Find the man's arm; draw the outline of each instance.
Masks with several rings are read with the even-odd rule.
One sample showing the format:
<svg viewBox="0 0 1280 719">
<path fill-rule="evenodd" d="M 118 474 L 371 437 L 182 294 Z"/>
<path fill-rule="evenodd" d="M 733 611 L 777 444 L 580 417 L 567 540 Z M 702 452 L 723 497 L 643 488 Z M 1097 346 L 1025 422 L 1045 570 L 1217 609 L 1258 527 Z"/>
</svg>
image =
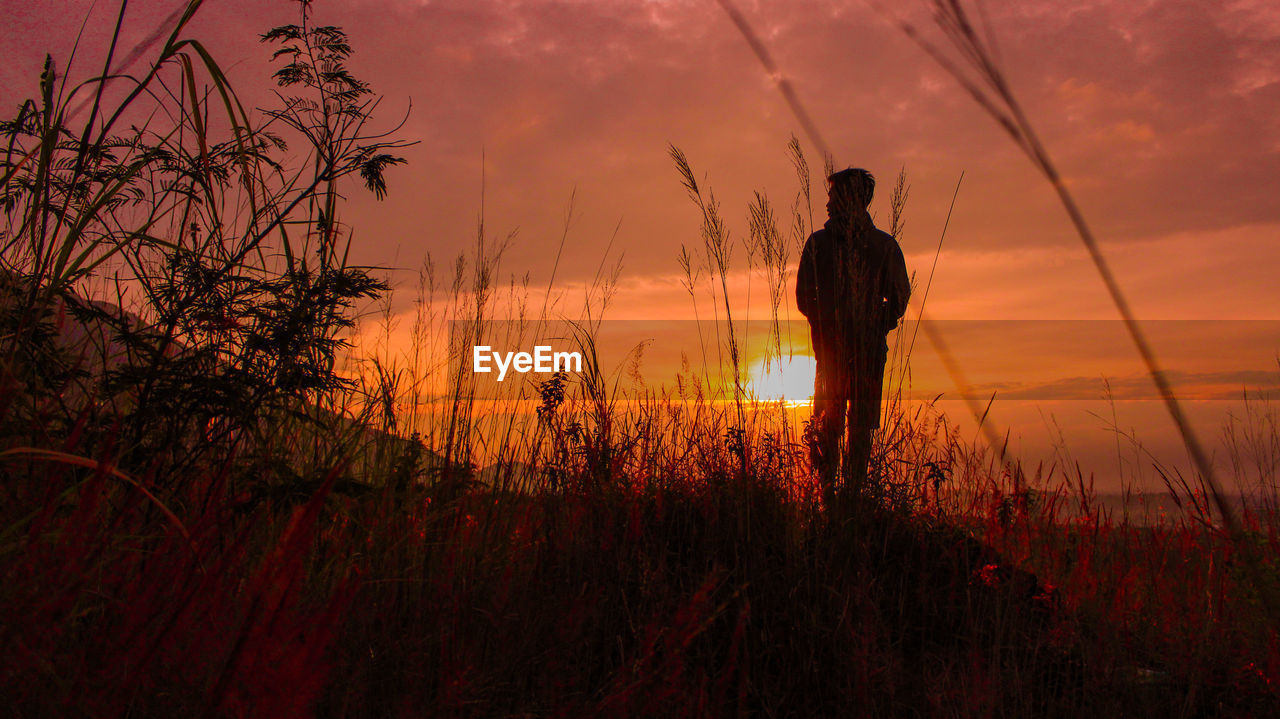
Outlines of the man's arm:
<svg viewBox="0 0 1280 719">
<path fill-rule="evenodd" d="M 809 237 L 804 246 L 797 268 L 796 299 L 797 308 L 806 317 L 811 317 L 815 311 L 818 299 L 817 297 L 815 257 L 815 240 L 816 232 Z"/>
<path fill-rule="evenodd" d="M 911 292 L 909 275 L 906 268 L 904 255 L 900 247 L 896 242 L 891 240 L 893 243 L 885 296 L 888 306 L 888 318 L 894 327 L 905 313 Z"/>
</svg>

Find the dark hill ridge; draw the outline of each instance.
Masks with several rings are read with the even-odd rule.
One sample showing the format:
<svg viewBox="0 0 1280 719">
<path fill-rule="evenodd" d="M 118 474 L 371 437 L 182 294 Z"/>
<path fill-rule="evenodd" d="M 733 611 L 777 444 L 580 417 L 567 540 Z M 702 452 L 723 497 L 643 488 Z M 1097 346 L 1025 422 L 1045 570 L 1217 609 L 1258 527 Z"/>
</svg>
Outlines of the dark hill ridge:
<svg viewBox="0 0 1280 719">
<path fill-rule="evenodd" d="M 14 391 L 42 421 L 71 427 L 82 412 L 102 431 L 122 432 L 137 421 L 177 425 L 190 414 L 201 413 L 204 426 L 219 418 L 219 404 L 231 384 L 247 378 L 242 370 L 223 361 L 220 347 L 207 344 L 195 350 L 170 330 L 146 322 L 137 314 L 109 302 L 88 299 L 70 290 L 49 297 L 31 291 L 31 283 L 13 272 L 0 272 L 0 335 L 13 349 L 1 370 L 15 383 Z M 296 418 L 306 415 L 314 432 L 346 447 L 348 467 L 359 474 L 338 485 L 354 491 L 385 479 L 367 474 L 390 469 L 406 473 L 409 482 L 444 475 L 444 459 L 414 439 L 402 437 L 368 421 L 310 403 L 286 409 Z M 153 380 L 160 389 L 152 392 L 152 403 L 171 409 L 171 417 L 140 418 L 139 394 Z M 268 492 L 305 500 L 321 485 L 321 477 L 297 478 L 296 484 Z M 247 458 L 255 452 L 240 438 L 237 452 Z M 261 407 L 252 407 L 242 419 L 260 425 L 270 419 L 254 420 L 253 413 Z M 214 400 L 202 403 L 196 394 L 207 391 Z M 452 475 L 469 475 L 470 470 L 458 466 Z M 225 417 L 233 407 L 224 407 L 221 413 Z M 285 466 L 271 460 L 277 471 Z M 188 445 L 200 440 L 188 437 Z"/>
</svg>

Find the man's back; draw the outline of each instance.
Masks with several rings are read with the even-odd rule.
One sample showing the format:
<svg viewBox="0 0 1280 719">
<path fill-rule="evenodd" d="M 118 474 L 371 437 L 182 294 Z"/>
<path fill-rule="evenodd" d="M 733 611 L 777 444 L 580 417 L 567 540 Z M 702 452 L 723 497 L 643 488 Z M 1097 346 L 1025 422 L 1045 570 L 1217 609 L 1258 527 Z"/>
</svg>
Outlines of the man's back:
<svg viewBox="0 0 1280 719">
<path fill-rule="evenodd" d="M 807 240 L 799 263 L 797 281 L 797 307 L 808 319 L 816 334 L 814 338 L 846 344 L 852 340 L 884 335 L 894 327 L 905 310 L 910 290 L 903 254 L 894 238 L 867 223 L 866 230 L 858 232 L 843 224 L 829 221 L 824 228 L 813 233 Z"/>
</svg>

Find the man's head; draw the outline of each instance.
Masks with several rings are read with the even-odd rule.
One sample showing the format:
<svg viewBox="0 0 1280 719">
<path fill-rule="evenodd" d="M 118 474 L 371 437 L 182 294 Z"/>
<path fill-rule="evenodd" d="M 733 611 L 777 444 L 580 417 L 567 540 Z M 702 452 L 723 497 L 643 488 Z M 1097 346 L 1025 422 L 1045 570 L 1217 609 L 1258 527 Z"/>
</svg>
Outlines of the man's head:
<svg viewBox="0 0 1280 719">
<path fill-rule="evenodd" d="M 832 174 L 828 178 L 829 189 L 828 214 L 834 219 L 850 219 L 858 215 L 864 214 L 869 207 L 874 192 L 875 180 L 871 173 L 861 168 L 849 168 Z"/>
</svg>

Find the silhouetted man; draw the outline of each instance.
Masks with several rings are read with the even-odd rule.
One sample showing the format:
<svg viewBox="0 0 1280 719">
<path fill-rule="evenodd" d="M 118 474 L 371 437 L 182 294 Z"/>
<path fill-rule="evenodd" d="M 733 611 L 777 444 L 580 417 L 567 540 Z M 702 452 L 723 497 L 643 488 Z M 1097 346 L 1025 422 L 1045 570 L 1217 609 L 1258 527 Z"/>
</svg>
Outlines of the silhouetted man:
<svg viewBox="0 0 1280 719">
<path fill-rule="evenodd" d="M 814 454 L 828 497 L 834 488 L 839 439 L 848 423 L 843 470 L 845 481 L 859 487 L 867 476 L 872 430 L 879 426 L 881 397 L 887 352 L 886 334 L 896 327 L 907 306 L 910 288 L 903 252 L 892 236 L 874 227 L 868 212 L 876 182 L 867 170 L 850 168 L 829 176 L 828 222 L 807 239 L 799 264 L 796 290 L 798 309 L 808 318 L 817 365 L 813 422 L 818 435 Z"/>
</svg>

